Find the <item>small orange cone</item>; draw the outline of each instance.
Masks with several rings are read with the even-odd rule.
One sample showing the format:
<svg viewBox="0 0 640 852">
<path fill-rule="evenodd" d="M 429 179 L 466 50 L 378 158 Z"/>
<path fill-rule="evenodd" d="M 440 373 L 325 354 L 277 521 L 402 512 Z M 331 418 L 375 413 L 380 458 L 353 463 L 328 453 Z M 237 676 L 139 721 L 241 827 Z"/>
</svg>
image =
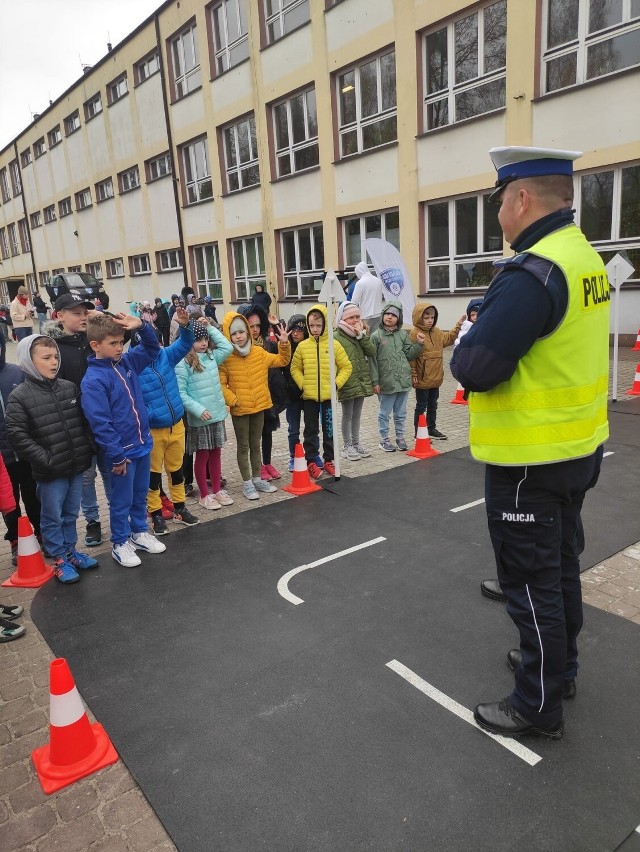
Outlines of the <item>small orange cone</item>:
<svg viewBox="0 0 640 852">
<path fill-rule="evenodd" d="M 36 537 L 30 522 L 27 516 L 21 516 L 18 520 L 18 546 L 17 569 L 8 580 L 3 582 L 1 586 L 37 588 L 53 577 L 53 569 L 45 563 Z"/>
<path fill-rule="evenodd" d="M 636 342 L 634 346 L 630 351 L 640 351 L 640 331 L 639 329 L 637 336 Z"/>
<path fill-rule="evenodd" d="M 464 399 L 464 388 L 459 382 L 454 396 L 450 402 L 450 404 L 468 405 L 468 401 Z"/>
<path fill-rule="evenodd" d="M 297 443 L 295 447 L 293 476 L 290 484 L 283 487 L 283 490 L 296 495 L 302 495 L 322 490 L 322 488 L 311 481 L 306 462 L 303 449 L 301 444 Z"/>
<path fill-rule="evenodd" d="M 637 364 L 633 385 L 631 389 L 626 392 L 627 395 L 640 395 L 640 364 Z"/>
<path fill-rule="evenodd" d="M 67 663 L 65 659 L 59 658 L 52 661 L 50 668 L 50 743 L 32 751 L 32 759 L 42 787 L 46 794 L 50 794 L 118 760 L 118 755 L 102 726 L 98 723 L 90 723 Z"/>
<path fill-rule="evenodd" d="M 419 414 L 415 446 L 414 449 L 405 454 L 419 459 L 424 459 L 439 455 L 440 453 L 432 448 L 428 432 L 426 417 L 424 414 Z"/>
</svg>

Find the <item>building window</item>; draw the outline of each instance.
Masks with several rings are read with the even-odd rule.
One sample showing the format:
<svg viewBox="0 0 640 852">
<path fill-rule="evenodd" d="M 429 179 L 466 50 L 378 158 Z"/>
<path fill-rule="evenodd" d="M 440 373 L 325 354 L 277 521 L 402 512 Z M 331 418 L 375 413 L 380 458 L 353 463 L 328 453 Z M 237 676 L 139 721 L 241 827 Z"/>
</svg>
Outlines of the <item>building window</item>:
<svg viewBox="0 0 640 852">
<path fill-rule="evenodd" d="M 64 125 L 66 137 L 77 131 L 80 127 L 80 122 L 79 111 L 77 110 L 69 116 L 64 119 Z"/>
<path fill-rule="evenodd" d="M 587 82 L 640 64 L 640 0 L 545 0 L 543 11 L 543 73 L 542 88 L 545 93 Z"/>
<path fill-rule="evenodd" d="M 52 271 L 52 276 L 59 275 L 57 274 L 62 274 L 65 272 L 64 267 L 60 268 L 54 268 Z"/>
<path fill-rule="evenodd" d="M 393 50 L 337 75 L 340 133 L 340 158 L 368 150 L 397 140 L 395 51 Z"/>
<path fill-rule="evenodd" d="M 31 247 L 30 244 L 30 239 L 29 230 L 26 219 L 24 219 L 19 221 L 18 226 L 20 236 L 20 240 L 22 248 L 22 253 L 28 253 Z"/>
<path fill-rule="evenodd" d="M 201 85 L 201 76 L 197 36 L 197 28 L 194 22 L 176 37 L 171 40 L 171 48 L 173 83 L 176 99 L 180 99 Z"/>
<path fill-rule="evenodd" d="M 87 273 L 93 276 L 96 280 L 101 281 L 103 278 L 102 266 L 101 262 L 96 262 L 92 263 L 87 263 L 85 268 Z"/>
<path fill-rule="evenodd" d="M 248 0 L 223 0 L 213 6 L 211 10 L 211 18 L 213 34 L 215 59 L 215 74 L 219 75 L 245 60 L 249 57 L 248 29 Z"/>
<path fill-rule="evenodd" d="M 157 252 L 157 259 L 159 270 L 160 272 L 164 272 L 183 269 L 182 253 L 178 248 L 173 250 L 168 250 Z"/>
<path fill-rule="evenodd" d="M 20 254 L 17 232 L 15 223 L 12 223 L 7 226 L 7 228 L 10 250 L 12 256 L 16 256 Z"/>
<path fill-rule="evenodd" d="M 250 301 L 257 284 L 262 284 L 266 290 L 265 266 L 264 262 L 263 239 L 261 235 L 254 235 L 232 241 L 232 249 L 234 264 L 234 275 L 236 294 L 236 299 L 244 301 Z"/>
<path fill-rule="evenodd" d="M 577 180 L 576 195 L 574 205 L 579 212 L 579 224 L 586 237 L 601 255 L 606 263 L 619 251 L 624 249 L 635 270 L 631 280 L 637 281 L 640 277 L 640 163 L 588 174 L 582 174 Z"/>
<path fill-rule="evenodd" d="M 8 177 L 7 172 L 7 167 L 0 169 L 0 190 L 2 195 L 2 199 L 4 203 L 8 202 L 11 198 L 11 193 L 9 187 Z"/>
<path fill-rule="evenodd" d="M 33 144 L 33 152 L 36 159 L 40 157 L 46 153 L 46 149 L 45 140 L 43 136 Z"/>
<path fill-rule="evenodd" d="M 5 228 L 0 228 L 0 248 L 3 259 L 8 259 L 10 255 L 9 249 L 9 245 Z"/>
<path fill-rule="evenodd" d="M 30 214 L 30 224 L 32 229 L 42 226 L 41 214 L 39 210 Z"/>
<path fill-rule="evenodd" d="M 43 212 L 44 222 L 48 223 L 56 221 L 55 205 L 49 205 L 44 208 Z"/>
<path fill-rule="evenodd" d="M 67 270 L 68 273 L 80 273 L 81 271 L 81 266 L 79 265 L 75 265 L 73 266 L 69 266 Z"/>
<path fill-rule="evenodd" d="M 49 271 L 42 271 L 38 273 L 40 287 L 45 287 L 49 282 Z"/>
<path fill-rule="evenodd" d="M 364 246 L 364 240 L 370 238 L 377 238 L 386 240 L 400 250 L 399 211 L 395 209 L 353 217 L 345 218 L 343 222 L 343 243 L 345 250 L 345 266 L 352 269 L 358 263 L 366 259 L 366 252 Z"/>
<path fill-rule="evenodd" d="M 114 197 L 113 181 L 111 177 L 95 184 L 96 198 L 98 203 Z"/>
<path fill-rule="evenodd" d="M 58 125 L 50 131 L 49 131 L 47 135 L 49 148 L 54 147 L 62 141 L 62 136 L 61 132 L 60 125 Z"/>
<path fill-rule="evenodd" d="M 26 285 L 31 291 L 35 290 L 36 282 L 35 274 L 29 272 L 26 276 Z"/>
<path fill-rule="evenodd" d="M 151 271 L 149 255 L 147 254 L 141 254 L 130 257 L 130 270 L 132 275 L 142 275 L 149 274 Z"/>
<path fill-rule="evenodd" d="M 160 61 L 158 52 L 154 51 L 134 66 L 134 78 L 136 85 L 141 83 L 160 70 Z"/>
<path fill-rule="evenodd" d="M 276 152 L 277 176 L 281 177 L 319 165 L 318 132 L 315 89 L 312 87 L 274 106 L 272 111 Z"/>
<path fill-rule="evenodd" d="M 225 161 L 227 184 L 227 191 L 231 192 L 260 183 L 255 124 L 255 119 L 253 114 L 223 129 Z"/>
<path fill-rule="evenodd" d="M 87 188 L 75 194 L 76 210 L 82 210 L 92 206 L 92 201 L 90 188 Z"/>
<path fill-rule="evenodd" d="M 264 4 L 265 12 L 265 20 L 268 42 L 271 44 L 310 20 L 309 0 L 265 0 Z"/>
<path fill-rule="evenodd" d="M 192 247 L 191 251 L 195 272 L 198 296 L 210 295 L 213 299 L 222 299 L 222 283 L 220 271 L 218 243 L 210 243 Z"/>
<path fill-rule="evenodd" d="M 71 198 L 67 197 L 59 202 L 58 207 L 59 217 L 62 218 L 71 214 L 72 212 Z"/>
<path fill-rule="evenodd" d="M 211 198 L 213 194 L 206 136 L 182 147 L 182 161 L 184 172 L 183 184 L 187 205 Z"/>
<path fill-rule="evenodd" d="M 22 192 L 20 172 L 17 160 L 12 160 L 9 165 L 9 169 L 11 178 L 11 182 L 13 190 L 13 196 L 16 197 Z"/>
<path fill-rule="evenodd" d="M 125 73 L 109 84 L 107 86 L 107 100 L 109 106 L 113 104 L 128 94 L 128 87 L 127 74 Z"/>
<path fill-rule="evenodd" d="M 140 185 L 139 169 L 137 165 L 129 169 L 118 174 L 118 178 L 119 190 L 121 194 L 137 189 Z"/>
<path fill-rule="evenodd" d="M 488 193 L 434 202 L 426 205 L 427 287 L 429 291 L 439 290 L 452 291 L 463 288 L 488 286 L 494 273 L 493 266 L 494 259 L 501 257 L 503 241 L 502 233 L 498 220 L 499 205 L 488 203 Z"/>
<path fill-rule="evenodd" d="M 102 107 L 101 94 L 97 93 L 84 104 L 84 109 L 85 121 L 88 121 L 102 112 Z"/>
<path fill-rule="evenodd" d="M 107 278 L 111 279 L 112 278 L 124 277 L 124 268 L 123 259 L 121 256 L 120 258 L 110 259 L 106 261 L 107 274 Z"/>
<path fill-rule="evenodd" d="M 423 43 L 425 75 L 424 88 L 424 127 L 429 130 L 504 108 L 505 104 L 507 0 L 500 0 L 465 16 L 455 19 L 440 29 L 426 33 Z"/>
<path fill-rule="evenodd" d="M 145 166 L 146 177 L 148 182 L 152 182 L 166 176 L 171 175 L 172 171 L 172 162 L 170 153 L 167 152 L 159 156 L 146 161 Z"/>
<path fill-rule="evenodd" d="M 324 255 L 323 232 L 321 224 L 315 224 L 310 226 L 281 232 L 281 245 L 286 297 L 299 298 L 316 295 L 314 282 L 322 276 L 324 269 Z"/>
<path fill-rule="evenodd" d="M 24 167 L 28 166 L 32 162 L 32 158 L 31 149 L 27 148 L 20 154 L 20 158 L 21 166 Z"/>
</svg>

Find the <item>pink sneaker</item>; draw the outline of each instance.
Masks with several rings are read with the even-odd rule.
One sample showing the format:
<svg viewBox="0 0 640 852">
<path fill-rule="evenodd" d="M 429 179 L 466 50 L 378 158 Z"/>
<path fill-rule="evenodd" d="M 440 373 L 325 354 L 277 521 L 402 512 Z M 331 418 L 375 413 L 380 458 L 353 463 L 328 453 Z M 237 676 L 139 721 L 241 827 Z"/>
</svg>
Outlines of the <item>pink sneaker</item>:
<svg viewBox="0 0 640 852">
<path fill-rule="evenodd" d="M 269 470 L 269 466 L 265 465 L 261 465 L 261 475 L 260 477 L 262 480 L 269 481 L 273 478 Z"/>
<path fill-rule="evenodd" d="M 272 464 L 268 464 L 263 466 L 270 475 L 270 479 L 281 479 L 281 474 Z"/>
</svg>

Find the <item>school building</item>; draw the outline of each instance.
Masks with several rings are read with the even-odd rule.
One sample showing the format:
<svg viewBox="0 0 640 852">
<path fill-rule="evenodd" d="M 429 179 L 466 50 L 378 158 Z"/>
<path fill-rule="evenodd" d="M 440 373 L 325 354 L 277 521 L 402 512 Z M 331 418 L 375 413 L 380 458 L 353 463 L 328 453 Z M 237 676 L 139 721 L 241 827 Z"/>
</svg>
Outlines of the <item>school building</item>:
<svg viewBox="0 0 640 852">
<path fill-rule="evenodd" d="M 582 150 L 575 177 L 577 221 L 606 261 L 622 249 L 635 270 L 621 293 L 620 331 L 636 334 L 640 315 L 640 0 L 492 0 L 471 4 L 445 0 L 169 0 L 85 73 L 0 152 L 0 301 L 8 302 L 22 282 L 34 290 L 58 271 L 86 271 L 103 280 L 114 308 L 125 309 L 126 301 L 169 296 L 187 284 L 220 302 L 218 313 L 250 297 L 256 283 L 263 282 L 285 318 L 314 300 L 319 277 L 325 269 L 351 270 L 364 256 L 363 239 L 380 236 L 400 248 L 416 295 L 436 301 L 446 328 L 490 282 L 492 261 L 511 251 L 503 242 L 495 207 L 486 202 L 496 177 L 487 150 L 496 145 L 528 145 Z"/>
</svg>

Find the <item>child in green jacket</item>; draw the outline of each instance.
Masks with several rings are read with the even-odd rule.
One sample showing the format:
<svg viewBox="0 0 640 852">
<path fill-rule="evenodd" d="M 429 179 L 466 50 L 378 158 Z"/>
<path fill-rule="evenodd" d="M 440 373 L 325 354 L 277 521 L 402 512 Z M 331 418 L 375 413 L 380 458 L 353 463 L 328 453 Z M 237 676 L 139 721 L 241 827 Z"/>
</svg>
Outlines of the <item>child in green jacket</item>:
<svg viewBox="0 0 640 852">
<path fill-rule="evenodd" d="M 338 395 L 342 410 L 341 424 L 344 447 L 341 456 L 344 460 L 355 461 L 371 456 L 369 450 L 360 443 L 360 427 L 361 415 L 365 397 L 374 395 L 367 357 L 375 358 L 375 350 L 362 319 L 360 308 L 354 303 L 346 301 L 339 305 L 336 318 L 337 329 L 334 333 L 334 339 L 342 345 L 352 365 L 352 373 L 339 391 Z"/>
</svg>

